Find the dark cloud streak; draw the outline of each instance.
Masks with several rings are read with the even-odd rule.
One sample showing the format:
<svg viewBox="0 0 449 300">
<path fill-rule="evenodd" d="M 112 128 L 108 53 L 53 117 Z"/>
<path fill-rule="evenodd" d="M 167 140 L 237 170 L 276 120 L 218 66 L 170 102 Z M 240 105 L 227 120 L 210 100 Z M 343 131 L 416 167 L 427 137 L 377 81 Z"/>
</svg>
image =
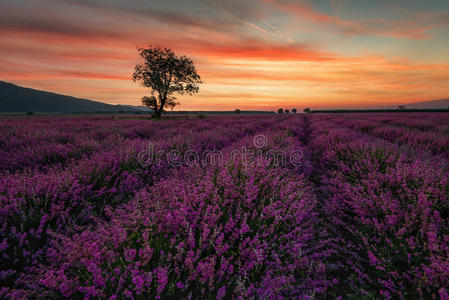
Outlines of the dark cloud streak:
<svg viewBox="0 0 449 300">
<path fill-rule="evenodd" d="M 66 20 L 55 18 L 49 19 L 51 18 L 36 15 L 32 16 L 2 16 L 0 19 L 0 30 L 28 33 L 45 33 L 69 36 L 79 36 L 95 38 L 101 37 L 116 38 L 123 37 L 126 33 L 111 29 L 94 28 L 84 25 Z"/>
<path fill-rule="evenodd" d="M 84 6 L 98 11 L 99 13 L 106 14 L 126 15 L 140 18 L 141 20 L 145 20 L 157 21 L 161 23 L 184 28 L 185 26 L 192 27 L 212 29 L 224 31 L 232 29 L 235 26 L 227 20 L 215 17 L 206 17 L 203 15 L 186 12 L 180 12 L 169 10 L 163 10 L 158 8 L 150 7 L 146 5 L 133 6 L 122 4 L 126 2 L 116 2 L 112 1 L 105 3 L 93 0 L 83 0 L 79 1 L 69 0 L 62 0 L 63 3 L 80 6 Z"/>
</svg>

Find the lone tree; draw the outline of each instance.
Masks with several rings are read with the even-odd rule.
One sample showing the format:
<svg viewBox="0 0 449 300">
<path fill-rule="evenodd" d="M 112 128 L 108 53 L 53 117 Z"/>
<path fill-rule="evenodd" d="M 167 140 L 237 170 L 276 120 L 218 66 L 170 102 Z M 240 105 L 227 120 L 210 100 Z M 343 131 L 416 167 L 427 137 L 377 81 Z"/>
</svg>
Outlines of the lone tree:
<svg viewBox="0 0 449 300">
<path fill-rule="evenodd" d="M 283 112 L 288 113 L 290 112 L 289 109 L 284 109 L 286 110 Z"/>
<path fill-rule="evenodd" d="M 240 109 L 236 109 L 235 108 L 234 113 L 239 114 L 241 113 L 241 110 Z"/>
<path fill-rule="evenodd" d="M 292 113 L 297 113 L 297 109 L 295 108 L 293 108 L 292 111 Z"/>
<path fill-rule="evenodd" d="M 309 108 L 304 108 L 303 112 L 306 113 L 310 113 L 311 109 Z"/>
<path fill-rule="evenodd" d="M 136 65 L 132 78 L 136 82 L 143 86 L 151 89 L 151 96 L 145 96 L 141 99 L 144 106 L 152 107 L 154 116 L 159 118 L 166 107 L 170 107 L 172 109 L 179 104 L 174 94 L 194 94 L 199 92 L 199 85 L 202 81 L 195 68 L 192 60 L 185 56 L 177 57 L 171 49 L 151 46 L 147 48 L 138 48 L 139 54 L 144 60 L 145 63 Z"/>
<path fill-rule="evenodd" d="M 277 112 L 277 113 L 282 114 L 284 113 L 284 110 L 281 108 L 279 108 Z"/>
</svg>

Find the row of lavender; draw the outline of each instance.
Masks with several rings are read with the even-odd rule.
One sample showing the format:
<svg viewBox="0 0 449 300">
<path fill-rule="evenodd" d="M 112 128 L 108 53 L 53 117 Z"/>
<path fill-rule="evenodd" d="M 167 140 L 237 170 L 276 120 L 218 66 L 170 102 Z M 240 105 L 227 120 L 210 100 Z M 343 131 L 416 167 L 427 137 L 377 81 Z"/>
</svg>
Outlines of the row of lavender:
<svg viewBox="0 0 449 300">
<path fill-rule="evenodd" d="M 399 117 L 380 114 L 373 114 L 366 116 L 357 115 L 333 118 L 333 121 L 339 124 L 392 142 L 400 146 L 405 144 L 405 148 L 412 148 L 412 150 L 418 150 L 422 152 L 428 152 L 432 155 L 448 156 L 449 152 L 449 119 L 446 114 L 427 115 L 411 114 L 407 114 Z"/>
<path fill-rule="evenodd" d="M 193 133 L 208 130 L 215 127 L 222 128 L 233 124 L 231 120 L 210 120 L 206 122 L 201 122 L 190 120 L 181 121 L 153 122 L 147 119 L 124 119 L 90 117 L 86 118 L 66 119 L 59 118 L 55 119 L 47 118 L 35 119 L 31 123 L 27 120 L 3 120 L 0 125 L 3 134 L 0 138 L 0 166 L 2 171 L 8 171 L 12 173 L 26 169 L 39 169 L 46 172 L 51 168 L 57 167 L 62 168 L 70 165 L 72 161 L 83 159 L 100 152 L 107 152 L 130 142 L 143 140 L 148 141 L 172 138 L 177 135 L 182 137 L 185 132 Z M 242 124 L 241 119 L 237 125 Z"/>
<path fill-rule="evenodd" d="M 1 211 L 0 217 L 1 227 L 1 265 L 2 294 L 18 296 L 29 292 L 29 283 L 33 282 L 38 268 L 47 261 L 53 238 L 58 235 L 70 235 L 82 231 L 88 226 L 96 223 L 98 219 L 106 219 L 115 206 L 120 205 L 130 200 L 137 190 L 145 186 L 151 186 L 170 171 L 170 164 L 143 167 L 138 161 L 138 153 L 147 148 L 150 141 L 156 150 L 176 149 L 183 152 L 189 149 L 203 150 L 210 149 L 219 149 L 232 142 L 276 122 L 274 118 L 262 121 L 255 119 L 216 119 L 205 121 L 172 121 L 156 123 L 142 120 L 131 121 L 103 118 L 99 119 L 80 119 L 93 126 L 94 130 L 85 129 L 92 137 L 92 143 L 96 145 L 96 139 L 107 145 L 106 149 L 101 148 L 96 152 L 84 154 L 78 159 L 69 159 L 64 153 L 60 153 L 64 163 L 41 167 L 42 149 L 56 148 L 68 139 L 60 139 L 53 131 L 64 130 L 70 133 L 70 128 L 76 128 L 80 120 L 74 119 L 68 121 L 60 120 L 37 119 L 28 124 L 29 132 L 24 133 L 23 129 L 29 121 L 5 120 L 1 128 L 7 132 L 9 137 L 2 139 L 2 150 L 6 152 L 26 153 L 34 151 L 30 157 L 37 158 L 34 167 L 18 168 L 12 172 L 3 168 L 0 183 Z M 27 143 L 18 144 L 17 137 L 21 135 L 29 139 Z M 110 145 L 104 142 L 111 140 L 117 140 L 122 142 Z M 3 164 L 8 165 L 8 155 L 2 157 Z M 30 142 L 43 147 L 29 148 Z M 143 137 L 129 133 L 146 132 Z M 76 139 L 76 129 L 71 138 Z M 116 139 L 117 131 L 122 137 Z M 13 149 L 9 149 L 7 145 L 14 145 Z"/>
<path fill-rule="evenodd" d="M 429 114 L 424 121 L 413 114 L 387 115 L 366 115 L 235 117 L 177 121 L 119 120 L 110 117 L 62 119 L 3 120 L 0 124 L 3 134 L 0 140 L 2 175 L 0 182 L 1 214 L 1 295 L 6 297 L 139 298 L 180 296 L 189 298 L 322 298 L 326 297 L 409 298 L 447 298 L 449 282 L 449 200 L 447 131 L 449 123 L 444 114 Z M 139 154 L 150 144 L 155 151 L 184 153 L 220 150 L 225 159 L 217 164 L 194 165 L 164 160 L 143 166 L 138 160 Z M 274 152 L 289 158 L 279 165 L 271 154 Z M 253 156 L 249 164 L 245 153 L 240 149 L 248 150 Z M 262 134 L 269 144 L 255 142 Z"/>
<path fill-rule="evenodd" d="M 356 115 L 349 117 L 329 116 L 325 118 L 314 118 L 312 126 L 315 133 L 310 146 L 317 150 L 317 154 L 320 159 L 317 166 L 323 202 L 323 216 L 333 231 L 332 236 L 337 240 L 336 247 L 339 253 L 336 260 L 341 277 L 345 279 L 335 291 L 335 295 L 375 298 L 424 299 L 448 299 L 449 273 L 449 172 L 447 135 L 441 134 L 441 128 L 448 125 L 448 120 L 431 115 L 418 117 L 427 117 L 425 123 L 410 116 L 405 115 Z M 404 127 L 408 122 L 412 124 L 412 128 Z M 428 126 L 432 121 L 435 126 Z"/>
<path fill-rule="evenodd" d="M 298 119 L 292 119 L 261 131 L 268 139 L 269 143 L 260 148 L 254 145 L 254 136 L 250 135 L 225 147 L 223 151 L 225 158 L 224 165 L 208 165 L 201 167 L 184 166 L 151 188 L 145 187 L 139 190 L 130 202 L 116 210 L 108 221 L 99 223 L 96 228 L 70 237 L 62 237 L 58 240 L 50 259 L 53 264 L 42 269 L 36 287 L 43 286 L 46 290 L 68 297 L 127 297 L 132 298 L 175 297 L 207 298 L 254 297 L 312 297 L 317 293 L 323 293 L 334 283 L 326 277 L 325 258 L 330 255 L 326 247 L 326 240 L 320 238 L 319 225 L 313 188 L 308 179 L 310 165 L 288 163 L 276 166 L 265 154 L 274 149 L 288 155 L 302 148 L 305 159 L 308 153 L 299 137 L 304 127 Z M 244 158 L 231 155 L 235 150 L 243 148 L 253 151 L 255 156 L 250 164 L 246 164 Z"/>
</svg>

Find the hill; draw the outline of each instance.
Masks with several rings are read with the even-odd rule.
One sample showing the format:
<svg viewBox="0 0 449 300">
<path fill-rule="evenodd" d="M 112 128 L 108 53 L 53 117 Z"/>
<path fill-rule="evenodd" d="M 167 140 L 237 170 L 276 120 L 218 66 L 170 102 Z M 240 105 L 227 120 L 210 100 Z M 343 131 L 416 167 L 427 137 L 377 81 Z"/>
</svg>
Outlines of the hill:
<svg viewBox="0 0 449 300">
<path fill-rule="evenodd" d="M 9 82 L 0 81 L 0 113 L 22 113 L 26 112 L 47 113 L 84 113 L 107 112 L 139 112 L 144 110 L 139 108 L 125 105 L 112 105 L 96 101 L 88 100 L 65 95 L 18 86 Z"/>
<path fill-rule="evenodd" d="M 433 109 L 444 108 L 449 108 L 449 97 L 448 99 L 444 99 L 427 101 L 417 102 L 404 105 L 408 108 L 415 109 L 422 109 L 429 108 Z"/>
</svg>

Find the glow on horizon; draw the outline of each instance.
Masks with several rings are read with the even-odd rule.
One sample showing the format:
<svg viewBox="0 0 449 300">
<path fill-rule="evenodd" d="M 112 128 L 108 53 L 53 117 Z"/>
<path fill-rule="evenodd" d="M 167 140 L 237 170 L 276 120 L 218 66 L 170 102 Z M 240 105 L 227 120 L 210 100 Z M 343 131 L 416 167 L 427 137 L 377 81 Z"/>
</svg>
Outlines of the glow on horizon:
<svg viewBox="0 0 449 300">
<path fill-rule="evenodd" d="M 75 1 L 38 0 L 18 1 L 6 0 L 0 13 L 0 79 L 21 85 L 110 103 L 140 105 L 140 98 L 149 92 L 130 81 L 134 65 L 140 61 L 135 47 L 152 44 L 171 48 L 179 55 L 185 54 L 193 59 L 204 81 L 199 94 L 194 96 L 180 97 L 182 104 L 176 110 L 275 110 L 279 108 L 355 108 L 394 105 L 449 97 L 449 57 L 444 54 L 449 45 L 449 3 L 442 1 L 410 1 L 398 0 L 394 5 L 387 1 L 377 1 L 376 7 L 369 1 L 333 0 L 311 1 L 269 0 L 233 1 L 193 0 L 188 3 L 180 0 L 155 1 L 151 3 L 91 0 Z"/>
</svg>

